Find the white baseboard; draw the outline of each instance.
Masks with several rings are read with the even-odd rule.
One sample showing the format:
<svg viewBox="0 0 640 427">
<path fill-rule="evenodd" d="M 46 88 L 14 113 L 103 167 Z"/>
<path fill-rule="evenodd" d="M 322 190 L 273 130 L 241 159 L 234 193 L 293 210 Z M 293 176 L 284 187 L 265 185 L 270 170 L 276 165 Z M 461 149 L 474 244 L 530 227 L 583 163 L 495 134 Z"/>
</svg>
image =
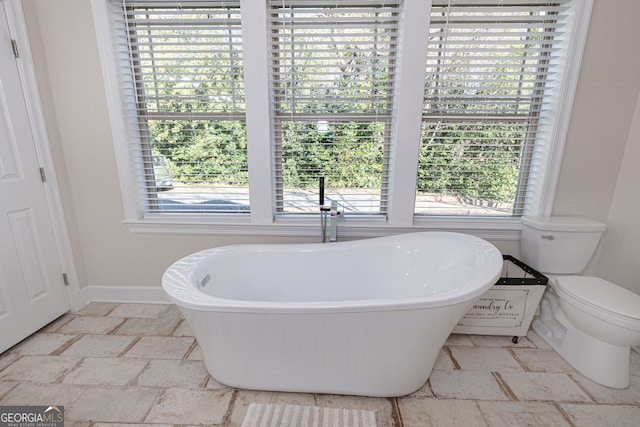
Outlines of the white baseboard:
<svg viewBox="0 0 640 427">
<path fill-rule="evenodd" d="M 87 302 L 107 302 L 130 303 L 145 303 L 168 304 L 170 303 L 166 296 L 162 287 L 158 286 L 89 286 L 82 289 L 88 297 Z"/>
</svg>

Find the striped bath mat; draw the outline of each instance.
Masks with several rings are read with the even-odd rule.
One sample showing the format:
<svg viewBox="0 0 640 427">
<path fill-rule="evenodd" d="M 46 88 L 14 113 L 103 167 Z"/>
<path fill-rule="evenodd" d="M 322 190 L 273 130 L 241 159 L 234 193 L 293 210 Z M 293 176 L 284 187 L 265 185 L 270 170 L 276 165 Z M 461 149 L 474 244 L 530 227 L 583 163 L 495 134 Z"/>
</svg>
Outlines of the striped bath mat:
<svg viewBox="0 0 640 427">
<path fill-rule="evenodd" d="M 241 427 L 376 427 L 375 411 L 310 406 L 251 403 Z"/>
</svg>

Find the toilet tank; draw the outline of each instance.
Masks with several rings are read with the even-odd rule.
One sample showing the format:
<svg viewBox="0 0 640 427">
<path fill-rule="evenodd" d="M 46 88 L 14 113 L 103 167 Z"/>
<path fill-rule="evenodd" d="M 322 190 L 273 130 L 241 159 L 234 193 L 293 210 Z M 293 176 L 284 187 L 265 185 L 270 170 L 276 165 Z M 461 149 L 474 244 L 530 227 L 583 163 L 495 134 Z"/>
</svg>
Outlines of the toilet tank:
<svg viewBox="0 0 640 427">
<path fill-rule="evenodd" d="M 521 217 L 522 228 L 521 239 L 521 256 L 524 262 L 540 272 L 551 274 L 578 274 L 584 270 L 594 253 L 605 228 L 605 224 L 584 218 L 572 217 L 528 217 Z"/>
</svg>

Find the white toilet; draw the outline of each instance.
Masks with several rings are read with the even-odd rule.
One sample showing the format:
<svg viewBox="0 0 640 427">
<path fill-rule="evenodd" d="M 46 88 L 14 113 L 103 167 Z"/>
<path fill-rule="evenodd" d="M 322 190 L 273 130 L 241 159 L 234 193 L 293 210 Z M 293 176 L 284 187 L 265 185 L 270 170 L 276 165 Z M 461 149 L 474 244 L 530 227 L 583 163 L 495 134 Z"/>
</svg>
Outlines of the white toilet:
<svg viewBox="0 0 640 427">
<path fill-rule="evenodd" d="M 549 284 L 540 304 L 540 316 L 532 324 L 533 330 L 579 372 L 596 383 L 615 388 L 625 388 L 629 386 L 629 363 L 630 347 L 640 344 L 640 295 L 596 277 L 578 276 L 584 269 L 595 251 L 606 224 L 574 217 L 522 217 L 521 258 L 525 263 L 549 277 Z"/>
</svg>

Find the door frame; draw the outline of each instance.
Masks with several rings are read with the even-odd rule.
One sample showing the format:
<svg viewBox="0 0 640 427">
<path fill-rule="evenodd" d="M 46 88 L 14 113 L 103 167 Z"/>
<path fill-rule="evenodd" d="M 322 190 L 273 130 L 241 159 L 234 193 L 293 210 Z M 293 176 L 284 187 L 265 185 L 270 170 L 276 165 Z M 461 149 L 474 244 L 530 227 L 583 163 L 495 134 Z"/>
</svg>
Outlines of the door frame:
<svg viewBox="0 0 640 427">
<path fill-rule="evenodd" d="M 38 90 L 38 86 L 24 14 L 21 1 L 0 0 L 5 9 L 10 34 L 17 44 L 19 52 L 16 62 L 26 105 L 29 122 L 35 145 L 36 154 L 40 165 L 44 170 L 47 178 L 43 183 L 61 265 L 63 270 L 66 274 L 69 284 L 65 287 L 72 311 L 80 309 L 90 301 L 87 291 L 80 284 L 72 249 L 57 178 L 41 102 Z"/>
</svg>

